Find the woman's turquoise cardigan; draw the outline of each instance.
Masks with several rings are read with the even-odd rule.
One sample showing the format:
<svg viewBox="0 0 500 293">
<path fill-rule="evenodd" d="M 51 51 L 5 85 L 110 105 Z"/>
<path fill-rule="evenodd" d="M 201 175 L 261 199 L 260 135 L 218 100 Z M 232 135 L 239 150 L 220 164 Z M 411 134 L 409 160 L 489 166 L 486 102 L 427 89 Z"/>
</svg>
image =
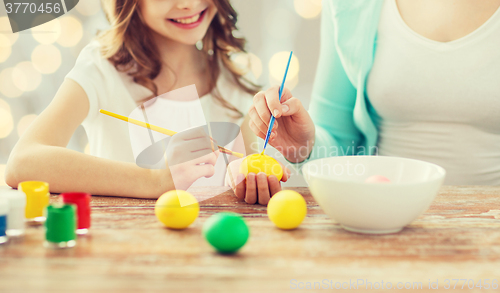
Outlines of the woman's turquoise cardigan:
<svg viewBox="0 0 500 293">
<path fill-rule="evenodd" d="M 369 103 L 366 94 L 366 84 L 367 76 L 373 64 L 376 45 L 377 31 L 383 0 L 323 0 L 323 8 L 321 26 L 321 42 L 319 62 L 309 109 L 310 114 L 316 127 L 314 148 L 307 161 L 324 157 L 346 155 L 362 155 L 375 154 L 378 135 L 377 126 L 379 117 Z"/>
</svg>

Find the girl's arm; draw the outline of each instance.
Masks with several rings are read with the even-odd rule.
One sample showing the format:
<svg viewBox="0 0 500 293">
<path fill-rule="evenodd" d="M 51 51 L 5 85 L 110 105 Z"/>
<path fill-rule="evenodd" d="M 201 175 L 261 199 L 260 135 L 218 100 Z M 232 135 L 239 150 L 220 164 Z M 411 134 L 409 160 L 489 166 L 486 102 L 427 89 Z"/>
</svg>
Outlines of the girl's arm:
<svg viewBox="0 0 500 293">
<path fill-rule="evenodd" d="M 89 103 L 85 92 L 79 84 L 67 78 L 63 83 L 52 102 L 36 119 L 20 139 L 12 151 L 7 164 L 6 175 L 6 183 L 15 189 L 20 182 L 30 180 L 44 181 L 50 183 L 50 191 L 56 193 L 73 191 L 86 192 L 91 194 L 146 198 L 156 198 L 167 190 L 173 189 L 173 184 L 168 170 L 153 170 L 141 168 L 134 164 L 95 157 L 65 148 L 79 125 L 83 122 L 89 111 Z"/>
</svg>

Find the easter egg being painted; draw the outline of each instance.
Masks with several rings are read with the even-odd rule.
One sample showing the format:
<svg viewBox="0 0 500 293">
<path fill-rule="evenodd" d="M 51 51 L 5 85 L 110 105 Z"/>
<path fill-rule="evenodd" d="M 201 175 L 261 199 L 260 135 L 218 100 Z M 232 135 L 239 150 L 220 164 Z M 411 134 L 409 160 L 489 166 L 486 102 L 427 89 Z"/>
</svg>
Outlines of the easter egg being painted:
<svg viewBox="0 0 500 293">
<path fill-rule="evenodd" d="M 186 191 L 178 190 L 172 190 L 159 197 L 155 205 L 155 214 L 159 221 L 169 228 L 174 229 L 185 229 L 195 221 L 199 213 L 199 206 L 198 202 L 194 196 Z"/>
<path fill-rule="evenodd" d="M 279 228 L 287 230 L 297 228 L 303 221 L 307 213 L 307 205 L 301 194 L 291 190 L 283 190 L 273 195 L 268 204 L 267 211 L 269 219 Z"/>
<path fill-rule="evenodd" d="M 386 177 L 381 175 L 375 175 L 370 177 L 365 180 L 365 183 L 388 183 L 392 182 Z"/>
<path fill-rule="evenodd" d="M 239 171 L 246 176 L 250 173 L 254 173 L 256 174 L 260 172 L 264 172 L 267 176 L 274 175 L 277 177 L 278 181 L 282 179 L 283 174 L 283 170 L 281 166 L 278 161 L 271 157 L 264 154 L 253 154 L 246 157 L 241 163 Z"/>
<path fill-rule="evenodd" d="M 225 254 L 229 254 L 237 252 L 240 248 L 244 246 L 249 237 L 249 229 L 243 217 L 236 213 L 228 212 L 222 212 L 224 213 L 219 213 L 212 216 L 206 221 L 203 227 L 203 234 L 206 240 L 219 252 Z"/>
</svg>

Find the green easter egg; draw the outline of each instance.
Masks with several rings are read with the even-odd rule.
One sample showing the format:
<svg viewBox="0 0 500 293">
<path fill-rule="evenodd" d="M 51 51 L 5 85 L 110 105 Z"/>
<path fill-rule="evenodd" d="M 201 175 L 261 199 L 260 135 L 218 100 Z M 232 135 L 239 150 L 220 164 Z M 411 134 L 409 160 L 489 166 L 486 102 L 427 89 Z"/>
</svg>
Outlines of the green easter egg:
<svg viewBox="0 0 500 293">
<path fill-rule="evenodd" d="M 206 221 L 203 227 L 203 234 L 206 240 L 220 253 L 229 254 L 237 252 L 240 248 L 244 246 L 249 237 L 249 229 L 243 217 L 236 213 L 225 212 L 219 213 L 212 216 Z"/>
</svg>

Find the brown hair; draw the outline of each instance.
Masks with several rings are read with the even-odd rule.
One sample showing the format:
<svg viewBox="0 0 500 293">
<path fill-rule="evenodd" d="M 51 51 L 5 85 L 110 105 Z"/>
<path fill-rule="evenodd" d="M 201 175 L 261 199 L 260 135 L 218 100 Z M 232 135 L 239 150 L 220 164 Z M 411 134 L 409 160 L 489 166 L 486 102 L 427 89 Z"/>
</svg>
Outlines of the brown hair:
<svg viewBox="0 0 500 293">
<path fill-rule="evenodd" d="M 139 0 L 102 0 L 103 6 L 107 18 L 111 25 L 110 29 L 99 34 L 98 38 L 102 46 L 101 54 L 107 59 L 120 71 L 127 72 L 135 82 L 151 90 L 155 94 L 147 99 L 158 96 L 157 87 L 153 81 L 160 73 L 162 64 L 159 53 L 151 36 L 150 30 L 142 23 L 138 10 Z M 213 0 L 218 11 L 210 25 L 205 36 L 202 41 L 209 72 L 207 76 L 210 89 L 214 97 L 221 105 L 238 113 L 240 117 L 244 115 L 221 96 L 216 87 L 217 80 L 221 72 L 220 63 L 230 72 L 236 84 L 247 93 L 254 94 L 258 91 L 259 87 L 243 77 L 244 71 L 233 63 L 230 58 L 230 54 L 236 52 L 244 52 L 245 39 L 236 37 L 232 33 L 236 30 L 237 14 L 228 0 Z"/>
</svg>

